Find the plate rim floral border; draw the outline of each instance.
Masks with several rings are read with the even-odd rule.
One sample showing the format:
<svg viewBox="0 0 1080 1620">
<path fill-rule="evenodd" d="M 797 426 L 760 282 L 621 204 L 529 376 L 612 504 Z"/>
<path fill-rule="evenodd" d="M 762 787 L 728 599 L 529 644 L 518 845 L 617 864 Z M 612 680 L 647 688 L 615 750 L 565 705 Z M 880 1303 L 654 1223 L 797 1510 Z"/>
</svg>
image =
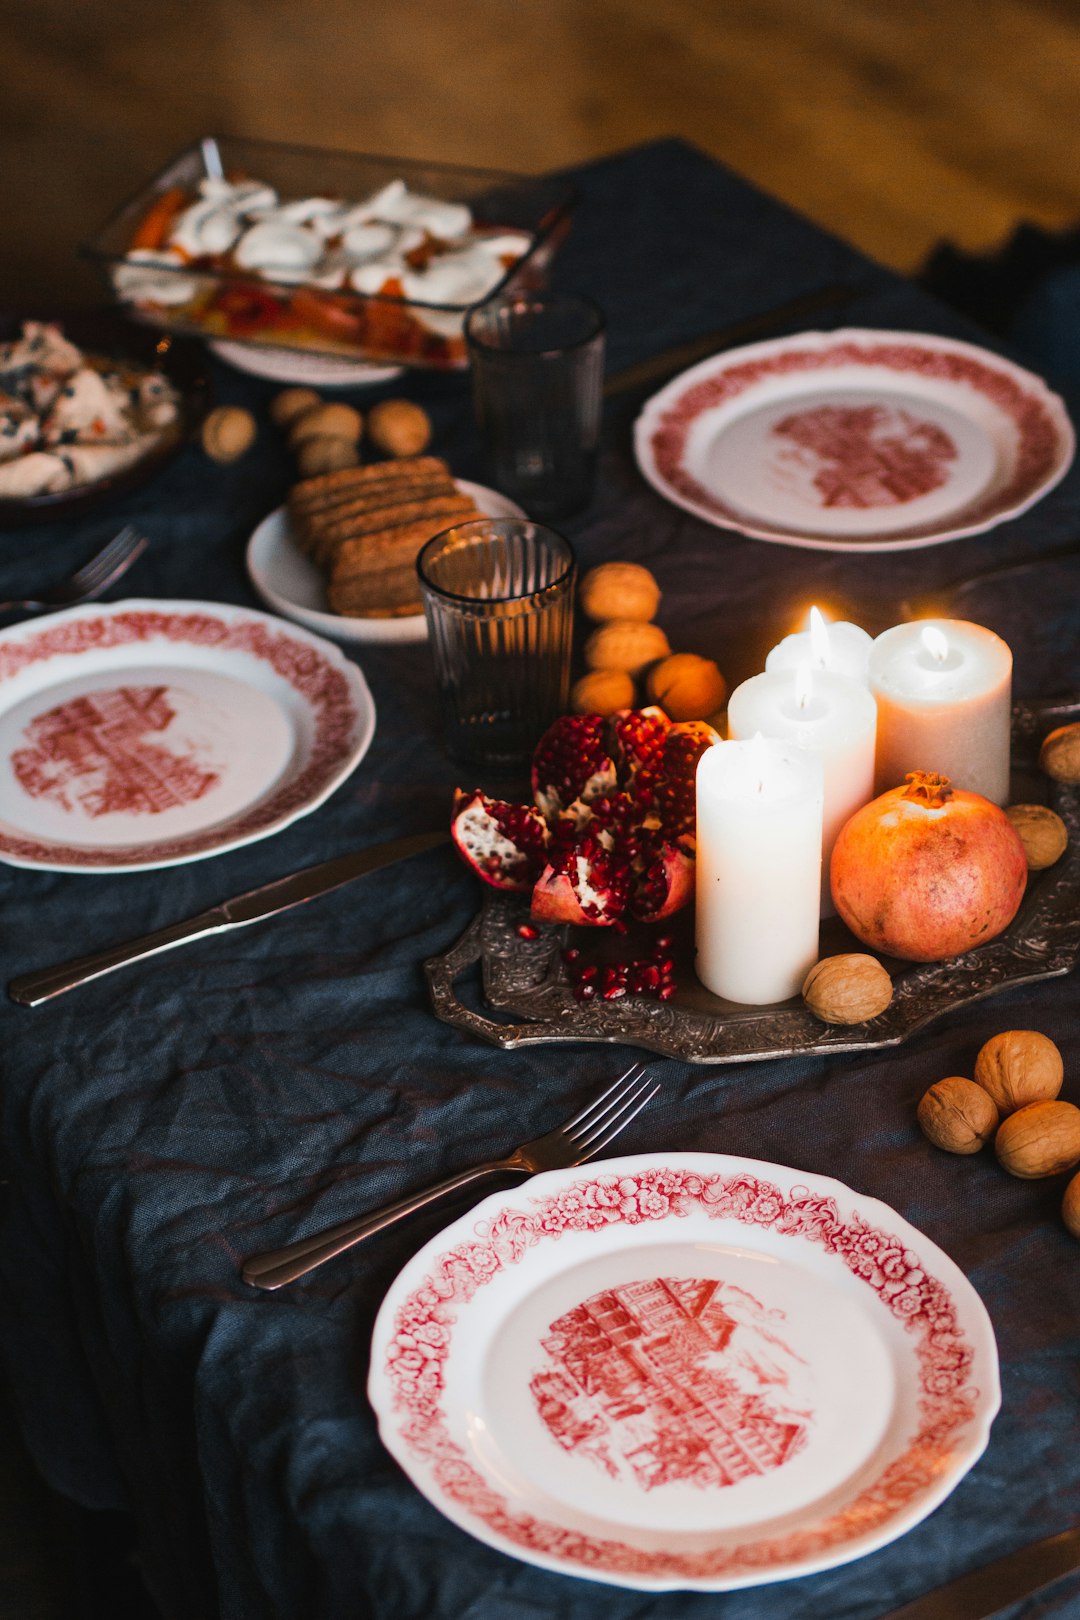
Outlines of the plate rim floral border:
<svg viewBox="0 0 1080 1620">
<path fill-rule="evenodd" d="M 833 331 L 810 330 L 723 350 L 680 373 L 646 401 L 633 425 L 634 460 L 645 479 L 661 496 L 711 525 L 767 542 L 807 549 L 856 554 L 916 549 L 982 533 L 1025 512 L 1059 483 L 1073 462 L 1077 436 L 1064 401 L 1038 374 L 987 348 L 940 334 L 845 326 Z M 666 421 L 689 391 L 738 366 L 766 363 L 774 357 L 858 344 L 890 345 L 922 346 L 972 366 L 996 371 L 998 378 L 1026 392 L 1028 404 L 1038 404 L 1056 435 L 1056 448 L 1049 470 L 1025 493 L 968 522 L 949 520 L 881 535 L 805 534 L 731 511 L 717 512 L 705 501 L 674 487 L 658 464 L 655 442 Z"/>
<path fill-rule="evenodd" d="M 97 874 L 159 869 L 221 854 L 279 832 L 320 806 L 361 762 L 373 738 L 377 719 L 374 700 L 362 672 L 333 642 L 276 615 L 232 603 L 182 599 L 136 598 L 82 605 L 0 631 L 0 693 L 5 680 L 36 660 L 133 644 L 164 647 L 171 640 L 184 640 L 174 632 L 182 620 L 221 626 L 221 636 L 208 635 L 207 645 L 227 645 L 229 637 L 249 631 L 261 643 L 253 655 L 261 657 L 309 703 L 316 731 L 303 769 L 246 809 L 200 832 L 126 845 L 71 845 L 0 831 L 0 863 L 21 868 Z M 115 627 L 115 640 L 109 641 L 109 626 Z"/>
<path fill-rule="evenodd" d="M 383 1443 L 423 1495 L 457 1526 L 504 1553 L 550 1570 L 643 1590 L 727 1590 L 804 1576 L 849 1562 L 892 1542 L 922 1520 L 953 1491 L 984 1451 L 1001 1401 L 997 1349 L 989 1314 L 972 1284 L 943 1250 L 882 1201 L 861 1195 L 835 1178 L 734 1155 L 663 1152 L 627 1156 L 533 1177 L 526 1190 L 499 1191 L 437 1234 L 401 1269 L 382 1302 L 373 1333 L 368 1392 Z M 726 1555 L 739 1569 L 687 1575 L 676 1566 L 701 1554 L 667 1555 L 668 1569 L 648 1571 L 666 1556 L 541 1522 L 526 1512 L 516 1517 L 452 1439 L 439 1405 L 443 1365 L 452 1344 L 455 1305 L 466 1302 L 499 1270 L 545 1239 L 556 1241 L 564 1228 L 579 1230 L 679 1217 L 678 1197 L 695 1197 L 705 1212 L 750 1226 L 783 1228 L 821 1244 L 857 1277 L 861 1276 L 908 1329 L 925 1328 L 914 1352 L 920 1369 L 920 1428 L 913 1440 L 844 1511 L 859 1522 L 846 1539 L 825 1526 L 819 1533 L 843 1546 L 764 1557 L 753 1542 Z M 890 1473 L 918 1472 L 920 1461 L 925 1474 L 900 1503 L 874 1523 L 874 1497 Z M 866 1242 L 883 1238 L 902 1256 L 903 1274 L 882 1272 Z M 629 1205 L 613 1215 L 587 1189 L 613 1185 Z M 939 1443 L 951 1434 L 947 1466 L 933 1448 L 934 1420 L 947 1425 Z M 570 1548 L 557 1554 L 538 1541 Z M 481 1510 L 461 1504 L 470 1494 Z M 702 1181 L 703 1191 L 692 1191 L 691 1178 Z M 930 1377 L 949 1387 L 928 1389 Z"/>
</svg>

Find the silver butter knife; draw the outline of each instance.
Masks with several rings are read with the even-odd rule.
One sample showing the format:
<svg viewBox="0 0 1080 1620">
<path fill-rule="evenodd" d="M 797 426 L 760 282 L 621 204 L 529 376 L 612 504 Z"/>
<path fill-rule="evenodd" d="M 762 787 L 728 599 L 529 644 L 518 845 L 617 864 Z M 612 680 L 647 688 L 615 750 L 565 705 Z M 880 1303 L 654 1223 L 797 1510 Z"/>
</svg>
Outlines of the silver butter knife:
<svg viewBox="0 0 1080 1620">
<path fill-rule="evenodd" d="M 1037 1592 L 1050 1583 L 1080 1568 L 1080 1526 L 1019 1548 L 995 1561 L 958 1578 L 883 1616 L 881 1620 L 990 1620 L 1003 1609 Z"/>
<path fill-rule="evenodd" d="M 429 831 L 378 844 L 307 868 L 230 899 L 205 912 L 114 947 L 49 968 L 38 970 L 13 979 L 8 987 L 10 997 L 20 1005 L 32 1007 L 127 964 L 163 952 L 188 941 L 249 925 L 332 891 L 364 875 L 450 841 L 448 831 Z"/>
</svg>

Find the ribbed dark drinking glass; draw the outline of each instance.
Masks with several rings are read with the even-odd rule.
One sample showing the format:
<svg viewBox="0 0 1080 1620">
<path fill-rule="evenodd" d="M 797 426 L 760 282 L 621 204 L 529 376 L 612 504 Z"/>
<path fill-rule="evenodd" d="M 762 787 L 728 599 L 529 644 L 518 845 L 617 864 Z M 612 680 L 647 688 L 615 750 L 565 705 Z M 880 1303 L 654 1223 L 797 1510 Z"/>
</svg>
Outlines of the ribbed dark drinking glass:
<svg viewBox="0 0 1080 1620">
<path fill-rule="evenodd" d="M 560 519 L 587 505 L 594 481 L 601 423 L 605 338 L 604 315 L 592 301 L 577 294 L 517 293 L 497 298 L 470 311 L 465 327 L 472 369 L 474 406 L 490 457 L 492 481 L 536 518 Z"/>
<path fill-rule="evenodd" d="M 572 548 L 560 534 L 525 519 L 481 519 L 458 525 L 433 538 L 423 547 L 417 562 L 449 752 L 463 760 L 496 768 L 512 768 L 524 764 L 546 726 L 567 708 L 575 563 Z"/>
</svg>

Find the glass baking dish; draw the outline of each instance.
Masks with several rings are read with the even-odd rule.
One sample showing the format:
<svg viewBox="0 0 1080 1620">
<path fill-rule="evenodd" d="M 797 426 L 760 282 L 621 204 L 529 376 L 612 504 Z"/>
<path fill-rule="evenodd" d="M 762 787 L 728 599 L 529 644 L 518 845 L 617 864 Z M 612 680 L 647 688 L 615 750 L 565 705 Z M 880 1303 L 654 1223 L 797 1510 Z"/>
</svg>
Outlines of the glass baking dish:
<svg viewBox="0 0 1080 1620">
<path fill-rule="evenodd" d="M 460 369 L 468 364 L 462 327 L 466 310 L 500 292 L 544 286 L 552 257 L 568 231 L 575 195 L 563 180 L 230 137 L 209 137 L 182 151 L 81 248 L 103 270 L 113 296 L 133 318 L 152 326 L 219 339 L 337 356 L 357 361 L 440 369 Z"/>
</svg>

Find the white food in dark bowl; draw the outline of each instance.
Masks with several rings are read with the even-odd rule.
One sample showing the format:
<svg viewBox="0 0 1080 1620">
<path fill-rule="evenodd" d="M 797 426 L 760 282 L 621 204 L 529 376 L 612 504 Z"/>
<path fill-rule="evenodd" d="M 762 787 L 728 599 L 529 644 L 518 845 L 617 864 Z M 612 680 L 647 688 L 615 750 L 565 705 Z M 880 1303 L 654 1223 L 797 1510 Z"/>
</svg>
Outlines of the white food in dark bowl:
<svg viewBox="0 0 1080 1620">
<path fill-rule="evenodd" d="M 0 502 L 58 493 L 94 484 L 130 467 L 155 450 L 180 427 L 180 395 L 163 373 L 126 363 L 88 359 L 53 323 L 25 322 L 19 337 L 0 346 Z"/>
</svg>

